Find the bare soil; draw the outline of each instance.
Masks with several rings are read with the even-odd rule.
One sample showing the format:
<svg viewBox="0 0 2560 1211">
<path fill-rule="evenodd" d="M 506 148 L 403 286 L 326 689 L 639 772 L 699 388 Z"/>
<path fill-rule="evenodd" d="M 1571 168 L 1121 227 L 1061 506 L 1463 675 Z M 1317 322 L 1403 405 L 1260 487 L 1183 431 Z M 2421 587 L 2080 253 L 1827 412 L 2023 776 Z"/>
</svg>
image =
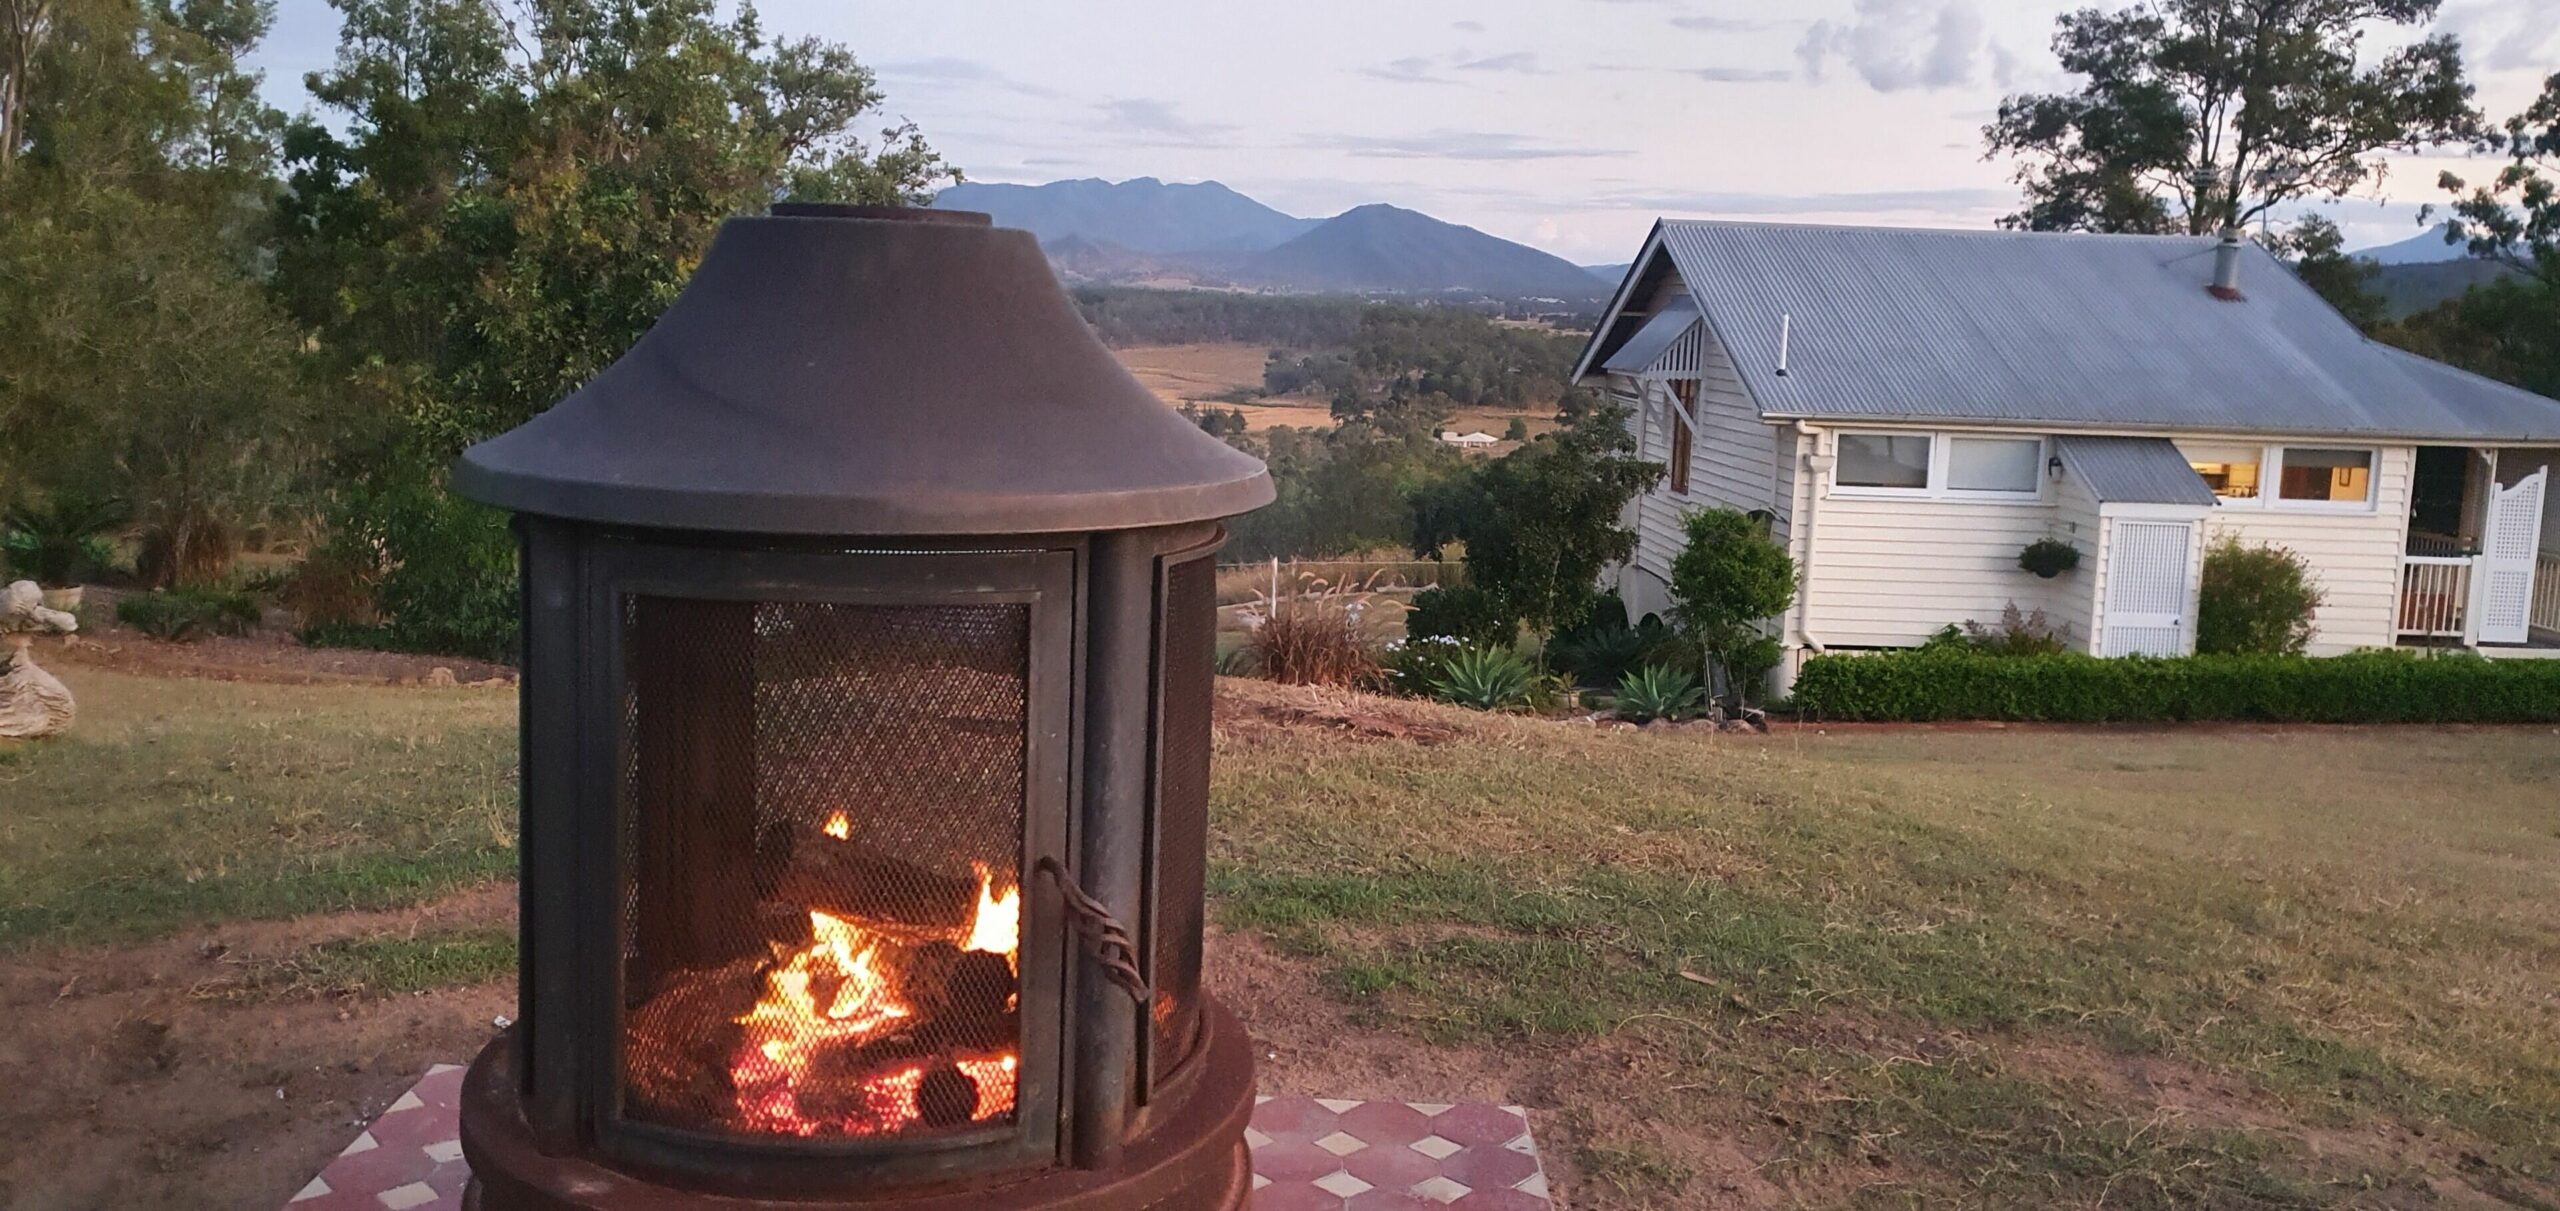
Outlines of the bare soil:
<svg viewBox="0 0 2560 1211">
<path fill-rule="evenodd" d="M 15 955 L 0 961 L 0 1014 L 13 1024 L 0 1038 L 0 1191 L 0 1206 L 30 1211 L 102 1208 L 274 1208 L 282 1203 L 434 1062 L 464 1062 L 494 1034 L 494 1018 L 514 1012 L 512 987 L 500 984 L 385 999 L 257 992 L 248 975 L 316 943 L 353 937 L 506 922 L 514 915 L 511 887 L 492 886 L 414 909 L 206 927 L 142 946 Z"/>
</svg>

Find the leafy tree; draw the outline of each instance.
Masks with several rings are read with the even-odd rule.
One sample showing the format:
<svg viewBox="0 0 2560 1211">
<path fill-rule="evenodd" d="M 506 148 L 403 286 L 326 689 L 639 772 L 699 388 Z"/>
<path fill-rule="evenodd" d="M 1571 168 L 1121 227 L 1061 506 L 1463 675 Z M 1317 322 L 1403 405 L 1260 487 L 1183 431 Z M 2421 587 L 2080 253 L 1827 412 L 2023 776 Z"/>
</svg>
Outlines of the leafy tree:
<svg viewBox="0 0 2560 1211">
<path fill-rule="evenodd" d="M 268 6 L 249 0 L 0 0 L 0 215 L 0 386 L 0 458 L 16 456 L 19 466 L 0 466 L 0 480 L 18 495 L 119 496 L 138 510 L 147 547 L 168 553 L 160 580 L 219 576 L 238 523 L 282 492 L 301 434 L 290 367 L 297 336 L 258 288 L 256 222 L 273 191 L 272 139 L 281 119 L 257 101 L 257 78 L 239 64 L 267 27 Z"/>
<path fill-rule="evenodd" d="M 2072 92 L 2008 96 L 1984 132 L 1990 153 L 2016 155 L 2027 206 L 2002 223 L 2029 229 L 2203 233 L 2241 225 L 2293 200 L 2343 195 L 2383 172 L 2377 152 L 2466 139 L 2478 127 L 2457 44 L 2449 34 L 2426 37 L 2364 65 L 2357 54 L 2365 31 L 2378 26 L 2421 27 L 2434 19 L 2440 0 L 2147 0 L 2119 10 L 2083 9 L 2062 15 L 2052 44 L 2064 70 L 2085 81 Z"/>
<path fill-rule="evenodd" d="M 2489 181 L 2475 184 L 2449 171 L 2439 181 L 2453 195 L 2451 235 L 2477 257 L 2516 267 L 2520 271 L 2478 286 L 2459 297 L 2383 331 L 2383 337 L 2412 350 L 2548 396 L 2560 396 L 2560 74 L 2554 74 L 2534 103 L 2481 142 L 2481 150 L 2505 155 L 2507 162 Z"/>
<path fill-rule="evenodd" d="M 1674 614 L 1703 646 L 1710 660 L 1723 668 L 1735 699 L 1747 699 L 1746 686 L 1774 666 L 1780 654 L 1776 641 L 1761 633 L 1761 622 L 1783 612 L 1793 600 L 1797 577 L 1791 558 L 1759 518 L 1732 509 L 1710 509 L 1690 514 L 1685 521 L 1686 543 L 1673 563 L 1670 587 Z"/>
<path fill-rule="evenodd" d="M 2323 216 L 2311 215 L 2298 220 L 2278 241 L 2278 251 L 2288 256 L 2293 271 L 2347 319 L 2370 333 L 2386 319 L 2384 300 L 2370 288 L 2379 268 L 2368 260 L 2345 254 L 2342 234 L 2335 224 Z"/>
<path fill-rule="evenodd" d="M 2439 185 L 2458 197 L 2452 208 L 2450 238 L 2467 244 L 2473 254 L 2548 275 L 2560 269 L 2560 72 L 2546 78 L 2542 94 L 2524 111 L 2480 139 L 2478 150 L 2507 156 L 2509 162 L 2490 180 L 2475 186 L 2451 171 L 2440 174 Z"/>
<path fill-rule="evenodd" d="M 1544 635 L 1582 621 L 1598 598 L 1601 569 L 1632 556 L 1636 536 L 1618 523 L 1626 504 L 1653 484 L 1663 471 L 1658 464 L 1639 458 L 1623 406 L 1577 392 L 1569 397 L 1560 427 L 1416 500 L 1415 553 L 1433 559 L 1450 541 L 1464 543 L 1469 588 L 1505 619 Z"/>
<path fill-rule="evenodd" d="M 344 19 L 337 65 L 308 82 L 341 125 L 298 121 L 285 139 L 291 189 L 276 211 L 278 294 L 318 338 L 317 365 L 352 418 L 337 447 L 344 488 L 334 513 L 340 551 L 378 555 L 382 607 L 396 644 L 502 655 L 513 646 L 513 548 L 499 515 L 445 495 L 444 469 L 465 445 L 520 423 L 586 381 L 629 347 L 677 293 L 723 219 L 785 199 L 921 203 L 935 182 L 956 176 L 910 124 L 887 127 L 875 145 L 857 132 L 882 101 L 873 76 L 842 47 L 812 39 L 769 41 L 750 7 L 724 19 L 711 0 L 331 0 Z"/>
</svg>

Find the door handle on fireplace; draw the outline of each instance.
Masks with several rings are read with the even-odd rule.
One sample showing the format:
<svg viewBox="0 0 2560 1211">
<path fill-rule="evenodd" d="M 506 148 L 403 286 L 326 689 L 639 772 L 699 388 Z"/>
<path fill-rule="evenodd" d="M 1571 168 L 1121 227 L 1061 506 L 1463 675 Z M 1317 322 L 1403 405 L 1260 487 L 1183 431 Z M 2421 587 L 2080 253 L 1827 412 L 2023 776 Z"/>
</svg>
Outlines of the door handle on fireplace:
<svg viewBox="0 0 2560 1211">
<path fill-rule="evenodd" d="M 1143 1009 L 1153 1001 L 1148 982 L 1137 966 L 1137 949 L 1126 927 L 1103 904 L 1085 892 L 1057 858 L 1043 856 L 1035 865 L 1035 871 L 1048 877 L 1058 886 L 1070 925 L 1077 934 L 1081 951 L 1100 968 L 1104 976 L 1132 997 Z"/>
</svg>

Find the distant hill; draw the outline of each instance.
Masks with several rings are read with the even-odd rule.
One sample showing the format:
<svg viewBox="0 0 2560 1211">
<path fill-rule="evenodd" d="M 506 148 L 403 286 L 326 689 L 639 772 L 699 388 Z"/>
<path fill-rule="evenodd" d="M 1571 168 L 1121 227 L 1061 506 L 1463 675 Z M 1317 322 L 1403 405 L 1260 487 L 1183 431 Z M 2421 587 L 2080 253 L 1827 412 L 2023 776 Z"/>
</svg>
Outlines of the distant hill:
<svg viewBox="0 0 2560 1211">
<path fill-rule="evenodd" d="M 1168 184 L 1151 177 L 1115 183 L 1089 178 L 1038 185 L 963 183 L 944 190 L 934 201 L 937 207 L 988 212 L 999 225 L 1029 230 L 1046 245 L 1065 240 L 1081 239 L 1145 254 L 1246 253 L 1271 249 L 1315 227 L 1319 221 L 1287 215 L 1215 182 Z"/>
<path fill-rule="evenodd" d="M 1245 258 L 1235 271 L 1238 281 L 1304 290 L 1418 294 L 1462 291 L 1507 298 L 1590 299 L 1607 288 L 1586 270 L 1558 257 L 1460 225 L 1383 203 L 1352 209 L 1275 248 Z"/>
<path fill-rule="evenodd" d="M 2460 296 L 2471 288 L 2517 271 L 2500 263 L 2468 258 L 2444 261 L 2383 263 L 2368 288 L 2384 300 L 2386 314 L 2393 318 L 2405 317 Z"/>
<path fill-rule="evenodd" d="M 2445 243 L 2445 235 L 2450 223 L 2440 223 L 2406 239 L 2368 249 L 2350 251 L 2347 255 L 2365 259 L 2384 266 L 2458 261 L 2469 257 L 2465 245 Z"/>
<path fill-rule="evenodd" d="M 1631 267 L 1631 263 L 1587 265 L 1581 267 L 1587 272 L 1606 281 L 1614 286 L 1623 280 L 1627 271 Z"/>
</svg>

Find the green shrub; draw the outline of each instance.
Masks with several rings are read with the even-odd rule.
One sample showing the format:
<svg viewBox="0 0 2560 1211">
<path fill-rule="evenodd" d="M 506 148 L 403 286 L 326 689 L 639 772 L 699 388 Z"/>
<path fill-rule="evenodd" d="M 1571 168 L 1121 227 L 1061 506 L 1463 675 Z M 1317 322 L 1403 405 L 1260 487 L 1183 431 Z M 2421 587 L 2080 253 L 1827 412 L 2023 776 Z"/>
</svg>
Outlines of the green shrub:
<svg viewBox="0 0 2560 1211">
<path fill-rule="evenodd" d="M 1702 664 L 1699 648 L 1656 617 L 1649 616 L 1633 627 L 1620 622 L 1581 629 L 1573 634 L 1561 634 L 1549 642 L 1548 664 L 1570 675 L 1582 686 L 1600 689 L 1615 688 L 1631 672 L 1647 664 L 1696 669 Z"/>
<path fill-rule="evenodd" d="M 1639 723 L 1660 719 L 1678 719 L 1694 713 L 1705 697 L 1705 689 L 1697 685 L 1694 677 L 1684 670 L 1658 665 L 1647 665 L 1628 674 L 1620 681 L 1617 692 L 1608 702 L 1609 709 L 1619 719 Z"/>
<path fill-rule="evenodd" d="M 2560 722 L 2560 661 L 2457 659 L 2388 650 L 2321 658 L 2249 654 L 2107 659 L 2080 654 L 2002 656 L 1950 648 L 1924 648 L 1894 652 L 1826 655 L 1807 660 L 1795 683 L 1793 702 L 1807 717 L 1834 720 L 1922 721 L 1968 719 L 2073 722 L 2236 721 L 2349 723 Z"/>
<path fill-rule="evenodd" d="M 1782 613 L 1793 599 L 1797 577 L 1790 555 L 1771 536 L 1764 518 L 1728 509 L 1710 509 L 1689 515 L 1685 521 L 1686 543 L 1673 564 L 1670 588 L 1680 622 L 1725 669 L 1729 687 L 1737 701 L 1748 701 L 1748 688 L 1778 662 L 1781 649 L 1760 630 L 1762 621 Z"/>
<path fill-rule="evenodd" d="M 1430 696 L 1444 702 L 1486 710 L 1505 710 L 1529 705 L 1537 688 L 1537 674 L 1516 652 L 1504 647 L 1466 646 L 1447 657 L 1439 673 L 1429 683 Z"/>
<path fill-rule="evenodd" d="M 246 591 L 211 588 L 181 588 L 125 596 L 116 602 L 117 621 L 158 639 L 189 643 L 210 635 L 240 635 L 257 626 L 262 616 L 259 601 Z"/>
<path fill-rule="evenodd" d="M 2314 634 L 2313 614 L 2324 599 L 2305 560 L 2285 547 L 2246 546 L 2228 535 L 2209 549 L 2204 559 L 2197 616 L 2196 649 L 2199 654 L 2301 654 Z"/>
<path fill-rule="evenodd" d="M 48 588 L 70 587 L 86 576 L 108 569 L 114 556 L 103 536 L 123 523 L 128 514 L 120 502 L 65 493 L 46 501 L 25 503 L 9 510 L 0 523 L 0 551 L 6 554 L 10 578 L 31 579 Z"/>
<path fill-rule="evenodd" d="M 1405 620 L 1407 635 L 1412 638 L 1449 638 L 1480 646 L 1507 646 L 1517 639 L 1519 624 L 1517 616 L 1503 607 L 1493 594 L 1474 584 L 1435 586 L 1416 595 Z"/>
</svg>

